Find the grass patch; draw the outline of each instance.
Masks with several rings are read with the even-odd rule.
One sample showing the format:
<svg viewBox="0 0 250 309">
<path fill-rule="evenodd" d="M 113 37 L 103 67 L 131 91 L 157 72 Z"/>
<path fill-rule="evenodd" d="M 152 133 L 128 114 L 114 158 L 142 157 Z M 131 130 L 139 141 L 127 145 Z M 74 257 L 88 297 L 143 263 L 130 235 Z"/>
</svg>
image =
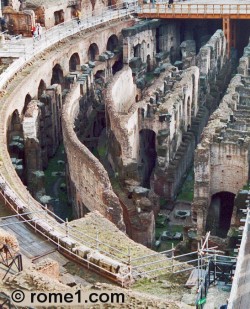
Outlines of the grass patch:
<svg viewBox="0 0 250 309">
<path fill-rule="evenodd" d="M 66 182 L 64 174 L 65 174 L 65 159 L 64 147 L 62 143 L 58 148 L 53 158 L 50 159 L 48 165 L 47 169 L 44 171 L 45 175 L 45 186 L 46 194 L 50 196 L 54 199 L 51 203 L 53 205 L 54 211 L 58 216 L 64 219 L 67 218 L 70 220 L 72 219 L 72 209 L 68 205 L 68 199 L 66 187 L 65 189 L 61 189 L 61 184 Z M 56 185 L 58 194 L 55 196 L 53 187 L 58 180 L 58 184 Z"/>
<path fill-rule="evenodd" d="M 158 240 L 164 231 L 169 231 L 175 233 L 175 232 L 179 232 L 183 233 L 183 226 L 181 225 L 172 225 L 167 222 L 164 226 L 158 227 L 155 228 L 155 239 Z M 155 249 L 155 250 L 159 252 L 167 250 L 172 249 L 172 245 L 173 243 L 174 247 L 182 240 L 178 240 L 170 239 L 168 240 L 161 240 L 161 243 L 159 247 Z"/>
<path fill-rule="evenodd" d="M 100 158 L 104 158 L 106 155 L 107 151 L 107 147 L 108 146 L 104 145 L 97 148 L 97 150 L 98 154 Z"/>
<path fill-rule="evenodd" d="M 146 72 L 145 79 L 146 83 L 149 83 L 153 81 L 154 77 L 154 76 L 153 72 L 148 72 L 147 74 Z"/>
<path fill-rule="evenodd" d="M 177 196 L 177 200 L 179 200 L 191 202 L 193 201 L 194 193 L 194 176 L 193 167 L 192 167 L 189 172 L 186 178 L 178 195 Z"/>
</svg>

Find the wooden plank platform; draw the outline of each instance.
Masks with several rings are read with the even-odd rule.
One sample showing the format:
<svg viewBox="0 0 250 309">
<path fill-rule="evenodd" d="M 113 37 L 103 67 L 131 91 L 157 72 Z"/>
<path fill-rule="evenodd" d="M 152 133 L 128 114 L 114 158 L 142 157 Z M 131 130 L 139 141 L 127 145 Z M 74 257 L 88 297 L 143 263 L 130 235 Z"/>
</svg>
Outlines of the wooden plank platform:
<svg viewBox="0 0 250 309">
<path fill-rule="evenodd" d="M 198 270 L 201 278 L 205 277 L 206 271 L 204 270 L 199 270 L 196 268 L 197 269 L 193 269 L 185 285 L 186 287 L 191 288 L 198 285 Z"/>
<path fill-rule="evenodd" d="M 250 19 L 250 2 L 246 0 L 244 2 L 235 0 L 227 0 L 229 1 L 221 0 L 217 0 L 216 2 L 203 0 L 187 1 L 176 1 L 169 7 L 168 1 L 156 0 L 155 3 L 141 4 L 137 11 L 138 17 L 143 18 L 152 18 L 185 19 L 220 19 L 224 18 L 237 19 Z"/>
<path fill-rule="evenodd" d="M 16 217 L 6 219 L 2 218 L 0 220 L 0 226 L 9 223 L 9 226 L 3 226 L 2 228 L 7 231 L 15 235 L 19 243 L 20 248 L 20 252 L 28 258 L 33 259 L 37 257 L 47 255 L 47 254 L 56 250 L 56 246 L 52 244 L 46 239 L 42 237 L 37 233 L 37 234 L 32 230 L 25 224 L 20 222 Z"/>
</svg>

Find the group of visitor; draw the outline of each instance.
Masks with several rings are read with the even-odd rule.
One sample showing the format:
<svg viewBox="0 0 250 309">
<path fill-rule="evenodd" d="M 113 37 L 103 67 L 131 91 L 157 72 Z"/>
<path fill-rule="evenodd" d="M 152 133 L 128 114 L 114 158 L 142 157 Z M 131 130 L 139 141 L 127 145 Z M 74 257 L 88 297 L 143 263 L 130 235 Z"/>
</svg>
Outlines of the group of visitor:
<svg viewBox="0 0 250 309">
<path fill-rule="evenodd" d="M 39 40 L 41 38 L 42 30 L 42 25 L 41 27 L 40 23 L 38 23 L 34 26 L 32 26 L 31 33 L 32 31 L 32 35 L 34 39 L 35 40 Z"/>
</svg>

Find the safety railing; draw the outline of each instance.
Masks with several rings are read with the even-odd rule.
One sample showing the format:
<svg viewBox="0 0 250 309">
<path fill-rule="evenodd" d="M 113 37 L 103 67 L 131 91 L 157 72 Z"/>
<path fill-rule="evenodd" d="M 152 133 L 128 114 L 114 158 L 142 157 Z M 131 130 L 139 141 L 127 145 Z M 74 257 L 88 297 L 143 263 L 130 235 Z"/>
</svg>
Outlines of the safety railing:
<svg viewBox="0 0 250 309">
<path fill-rule="evenodd" d="M 214 18 L 222 17 L 226 15 L 238 15 L 239 17 L 242 15 L 246 15 L 250 14 L 250 4 L 206 4 L 198 3 L 200 4 L 188 3 L 180 3 L 176 2 L 169 6 L 168 2 L 163 2 L 159 3 L 152 3 L 140 5 L 137 9 L 137 13 L 144 13 L 142 14 L 149 13 L 155 14 L 178 15 L 185 15 L 185 17 L 188 15 L 193 16 L 195 15 L 200 16 L 204 16 L 209 15 L 209 18 L 212 18 L 214 15 Z"/>
<path fill-rule="evenodd" d="M 130 2 L 129 6 L 120 5 L 108 7 L 104 9 L 96 10 L 91 13 L 84 16 L 80 19 L 80 22 L 75 18 L 57 25 L 47 30 L 34 40 L 33 38 L 27 39 L 22 39 L 18 41 L 6 41 L 0 49 L 0 57 L 9 57 L 20 58 L 12 63 L 4 73 L 0 75 L 0 90 L 6 84 L 8 80 L 30 60 L 35 56 L 58 42 L 71 36 L 83 30 L 98 27 L 107 22 L 128 16 L 128 15 L 134 13 L 137 6 L 137 1 L 133 2 Z"/>
<path fill-rule="evenodd" d="M 25 221 L 26 222 L 32 222 L 33 226 L 36 230 L 36 220 L 40 219 L 44 221 L 46 224 L 59 232 L 63 235 L 67 236 L 81 244 L 88 246 L 90 248 L 98 250 L 101 253 L 123 263 L 128 263 L 128 260 L 130 260 L 129 253 L 129 247 L 126 253 L 100 240 L 97 233 L 96 237 L 91 236 L 81 231 L 76 228 L 70 226 L 68 222 L 63 220 L 45 206 L 39 203 L 39 208 L 37 208 L 36 201 L 30 198 L 28 204 L 25 209 L 25 204 L 11 189 L 10 185 L 0 176 L 0 192 L 2 192 L 12 200 L 17 206 L 17 208 L 11 207 L 17 214 L 9 217 L 9 218 L 16 217 Z M 6 225 L 1 222 L 0 227 L 4 227 Z M 27 219 L 27 218 L 33 216 L 34 218 Z M 21 212 L 24 208 L 26 212 Z M 40 216 L 36 216 L 37 213 Z M 9 223 L 5 224 L 9 226 Z"/>
<path fill-rule="evenodd" d="M 7 203 L 17 215 L 7 217 L 6 219 L 13 217 L 17 217 L 18 219 L 22 219 L 22 222 L 13 222 L 13 224 L 24 223 L 28 224 L 30 226 L 56 246 L 56 248 L 72 258 L 76 260 L 85 264 L 89 268 L 96 270 L 110 278 L 110 279 L 115 278 L 117 282 L 123 285 L 127 283 L 131 278 L 131 268 L 129 264 L 129 260 L 125 263 L 119 264 L 122 265 L 127 266 L 127 271 L 124 273 L 116 273 L 111 271 L 112 263 L 109 268 L 106 268 L 101 265 L 97 264 L 85 257 L 81 256 L 75 252 L 74 253 L 74 248 L 82 248 L 80 247 L 83 243 L 82 238 L 71 235 L 69 235 L 67 221 L 64 226 L 55 220 L 48 214 L 49 210 L 45 207 L 41 205 L 43 209 L 39 211 L 26 211 L 23 213 L 19 213 L 24 205 L 24 203 L 11 189 L 9 185 L 6 181 L 3 183 L 1 178 L 1 188 L 0 193 Z M 12 223 L 4 223 L 2 220 L 0 226 L 10 225 Z M 33 216 L 33 218 L 27 219 L 27 216 Z M 73 242 L 75 246 L 71 248 Z M 33 215 L 39 213 L 39 216 Z M 113 258 L 113 261 L 119 260 Z M 101 252 L 101 250 L 97 252 Z"/>
</svg>

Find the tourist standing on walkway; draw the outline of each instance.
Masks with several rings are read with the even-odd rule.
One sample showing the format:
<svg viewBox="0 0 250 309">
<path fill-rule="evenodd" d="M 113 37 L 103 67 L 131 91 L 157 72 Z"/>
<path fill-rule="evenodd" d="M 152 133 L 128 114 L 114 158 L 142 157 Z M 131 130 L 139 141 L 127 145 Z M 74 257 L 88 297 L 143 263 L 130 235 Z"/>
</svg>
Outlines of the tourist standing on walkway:
<svg viewBox="0 0 250 309">
<path fill-rule="evenodd" d="M 80 10 L 76 10 L 76 13 L 75 14 L 78 25 L 81 23 L 81 19 L 80 21 L 81 15 L 81 11 Z"/>
<path fill-rule="evenodd" d="M 37 25 L 38 38 L 40 39 L 42 34 L 42 27 L 39 22 Z"/>
<path fill-rule="evenodd" d="M 34 40 L 37 40 L 38 36 L 38 30 L 37 23 L 34 28 L 33 26 L 33 36 Z"/>
</svg>

